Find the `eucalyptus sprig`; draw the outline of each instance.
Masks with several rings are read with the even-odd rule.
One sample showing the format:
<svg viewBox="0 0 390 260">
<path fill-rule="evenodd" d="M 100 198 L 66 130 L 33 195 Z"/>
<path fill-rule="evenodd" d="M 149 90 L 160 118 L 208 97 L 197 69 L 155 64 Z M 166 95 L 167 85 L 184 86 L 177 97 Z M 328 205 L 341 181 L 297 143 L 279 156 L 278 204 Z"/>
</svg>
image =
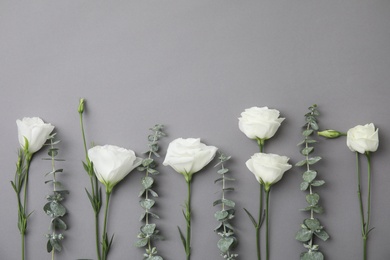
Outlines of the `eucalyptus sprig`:
<svg viewBox="0 0 390 260">
<path fill-rule="evenodd" d="M 317 179 L 319 173 L 312 166 L 322 159 L 320 156 L 312 156 L 314 149 L 314 144 L 318 142 L 312 138 L 314 132 L 319 130 L 317 118 L 319 115 L 316 104 L 309 107 L 309 113 L 305 114 L 305 125 L 302 133 L 304 140 L 297 145 L 303 146 L 300 152 L 305 158 L 297 163 L 296 166 L 305 167 L 305 170 L 302 175 L 303 181 L 300 186 L 300 190 L 309 192 L 306 196 L 306 201 L 309 205 L 302 210 L 309 212 L 310 217 L 305 219 L 301 225 L 301 229 L 297 233 L 295 238 L 299 241 L 303 242 L 303 244 L 307 251 L 301 253 L 300 260 L 321 260 L 325 258 L 315 241 L 316 236 L 325 242 L 329 237 L 328 233 L 326 232 L 321 224 L 319 219 L 315 217 L 315 214 L 320 214 L 324 212 L 323 207 L 319 205 L 320 196 L 314 189 L 325 184 L 324 180 Z"/>
<path fill-rule="evenodd" d="M 230 191 L 234 191 L 234 187 L 226 187 L 226 183 L 229 181 L 234 181 L 234 179 L 225 176 L 229 171 L 229 169 L 224 167 L 224 163 L 229 160 L 232 156 L 227 156 L 221 152 L 219 158 L 219 163 L 214 167 L 221 166 L 221 168 L 216 172 L 221 175 L 214 183 L 222 183 L 222 191 L 221 189 L 222 198 L 217 200 L 213 204 L 213 206 L 221 205 L 221 209 L 217 211 L 214 215 L 215 219 L 220 222 L 214 231 L 221 237 L 218 242 L 217 245 L 220 251 L 221 256 L 225 259 L 230 260 L 236 259 L 239 255 L 236 253 L 231 252 L 237 244 L 237 238 L 235 235 L 235 230 L 233 226 L 230 222 L 235 216 L 235 201 L 226 198 L 225 193 Z"/>
<path fill-rule="evenodd" d="M 69 190 L 62 189 L 63 187 L 62 183 L 57 179 L 57 174 L 63 173 L 63 169 L 57 169 L 55 162 L 65 160 L 56 158 L 58 154 L 59 149 L 55 147 L 60 141 L 55 139 L 56 133 L 53 134 L 48 137 L 49 144 L 48 154 L 51 158 L 44 158 L 44 160 L 50 160 L 52 169 L 45 175 L 53 177 L 49 180 L 45 181 L 46 184 L 51 183 L 53 186 L 53 192 L 46 197 L 48 201 L 43 208 L 44 212 L 51 218 L 50 222 L 49 231 L 50 233 L 46 235 L 48 240 L 47 245 L 47 250 L 52 256 L 51 260 L 55 260 L 55 251 L 60 252 L 62 249 L 62 241 L 64 238 L 62 231 L 67 230 L 67 225 L 63 219 L 64 216 L 67 212 L 67 208 L 61 203 L 65 199 L 65 195 L 69 194 Z"/>
<path fill-rule="evenodd" d="M 163 131 L 164 125 L 158 124 L 150 129 L 153 133 L 148 136 L 148 144 L 149 150 L 145 153 L 149 156 L 143 160 L 141 165 L 137 169 L 142 172 L 144 172 L 141 182 L 142 186 L 139 196 L 141 198 L 140 205 L 144 210 L 139 220 L 145 223 L 140 227 L 140 233 L 137 235 L 138 239 L 134 246 L 141 248 L 145 248 L 145 252 L 143 255 L 143 259 L 148 260 L 162 260 L 163 258 L 158 255 L 157 249 L 153 244 L 153 240 L 159 240 L 163 239 L 158 230 L 155 223 L 151 223 L 151 218 L 159 219 L 159 216 L 151 211 L 152 207 L 156 204 L 154 198 L 158 197 L 157 192 L 152 189 L 155 181 L 152 176 L 158 175 L 160 173 L 156 169 L 157 165 L 153 157 L 160 157 L 158 153 L 159 147 L 158 141 L 166 135 Z"/>
</svg>

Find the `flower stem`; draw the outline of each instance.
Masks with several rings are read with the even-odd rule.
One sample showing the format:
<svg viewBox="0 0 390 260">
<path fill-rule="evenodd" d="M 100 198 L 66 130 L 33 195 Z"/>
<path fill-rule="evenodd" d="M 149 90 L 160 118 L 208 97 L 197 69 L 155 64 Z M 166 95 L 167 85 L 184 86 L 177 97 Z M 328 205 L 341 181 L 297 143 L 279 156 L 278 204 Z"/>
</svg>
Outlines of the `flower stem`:
<svg viewBox="0 0 390 260">
<path fill-rule="evenodd" d="M 191 180 L 189 180 L 188 182 L 187 180 L 188 196 L 186 204 L 186 219 L 187 225 L 186 244 L 186 249 L 185 247 L 186 255 L 186 259 L 189 260 L 190 260 L 191 250 Z"/>
<path fill-rule="evenodd" d="M 106 192 L 106 201 L 104 218 L 103 233 L 102 243 L 103 243 L 102 259 L 105 260 L 107 260 L 108 251 L 109 251 L 110 242 L 108 242 L 107 229 L 108 215 L 109 203 L 111 192 L 107 191 Z"/>
<path fill-rule="evenodd" d="M 30 166 L 33 154 L 32 154 L 27 151 L 25 151 L 26 155 L 26 166 L 25 173 L 24 192 L 24 200 L 22 208 L 23 208 L 23 212 L 21 212 L 23 221 L 21 232 L 22 254 L 22 260 L 26 259 L 25 258 L 25 237 L 27 226 L 28 216 L 26 215 L 27 201 L 27 193 L 28 179 Z"/>
<path fill-rule="evenodd" d="M 263 185 L 259 184 L 259 207 L 258 218 L 258 222 L 256 228 L 256 238 L 257 254 L 258 260 L 261 260 L 261 256 L 260 241 L 260 230 L 262 222 L 263 204 Z"/>
<path fill-rule="evenodd" d="M 269 188 L 265 191 L 266 195 L 266 210 L 265 208 L 266 216 L 266 260 L 269 260 L 269 200 L 270 188 Z"/>
</svg>

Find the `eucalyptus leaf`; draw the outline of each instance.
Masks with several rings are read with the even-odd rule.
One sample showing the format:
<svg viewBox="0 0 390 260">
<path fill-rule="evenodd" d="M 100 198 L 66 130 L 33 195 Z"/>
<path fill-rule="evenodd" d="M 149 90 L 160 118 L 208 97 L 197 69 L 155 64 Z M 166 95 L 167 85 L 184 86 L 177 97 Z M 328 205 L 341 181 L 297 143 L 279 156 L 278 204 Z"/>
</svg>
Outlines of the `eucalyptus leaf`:
<svg viewBox="0 0 390 260">
<path fill-rule="evenodd" d="M 56 229 L 66 230 L 67 228 L 67 226 L 65 222 L 59 218 L 55 218 L 54 220 L 53 218 L 53 223 Z"/>
<path fill-rule="evenodd" d="M 61 216 L 61 217 L 65 215 L 66 213 L 66 208 L 62 205 L 59 203 L 55 201 L 52 201 L 50 204 L 50 208 L 53 213 L 57 216 Z"/>
<path fill-rule="evenodd" d="M 217 245 L 221 252 L 226 253 L 234 243 L 234 238 L 229 237 L 227 238 L 222 238 L 218 241 Z"/>
<path fill-rule="evenodd" d="M 313 235 L 312 231 L 308 230 L 310 229 L 303 228 L 301 229 L 297 232 L 296 237 L 295 235 L 296 240 L 303 242 L 309 241 L 312 237 Z"/>
<path fill-rule="evenodd" d="M 155 202 L 154 200 L 150 199 L 143 199 L 145 200 L 141 200 L 140 203 L 141 207 L 145 209 L 150 209 L 154 206 Z"/>
<path fill-rule="evenodd" d="M 311 135 L 313 132 L 313 130 L 309 129 L 308 130 L 304 130 L 302 133 L 302 135 L 306 137 Z"/>
<path fill-rule="evenodd" d="M 144 238 L 142 239 L 141 239 L 135 242 L 137 243 L 133 244 L 136 246 L 134 247 L 142 247 L 146 246 L 149 240 L 148 238 Z"/>
<path fill-rule="evenodd" d="M 328 233 L 322 229 L 323 230 L 317 231 L 319 232 L 314 232 L 315 235 L 319 238 L 324 241 L 326 241 L 329 237 Z"/>
<path fill-rule="evenodd" d="M 306 165 L 308 163 L 306 159 L 304 160 L 302 160 L 296 163 L 295 166 L 299 166 L 298 167 Z"/>
<path fill-rule="evenodd" d="M 146 189 L 150 188 L 153 184 L 154 183 L 154 179 L 152 177 L 146 176 L 144 177 L 143 177 L 141 182 L 144 188 Z"/>
<path fill-rule="evenodd" d="M 321 186 L 325 184 L 325 181 L 323 180 L 316 180 L 312 182 L 311 185 L 316 187 Z"/>
<path fill-rule="evenodd" d="M 309 252 L 302 253 L 300 260 L 324 260 L 324 257 L 322 253 L 317 251 L 307 251 Z"/>
<path fill-rule="evenodd" d="M 300 185 L 300 190 L 303 191 L 307 190 L 309 186 L 309 183 L 305 181 L 306 182 L 302 182 Z"/>
<path fill-rule="evenodd" d="M 322 159 L 321 157 L 317 156 L 318 157 L 313 157 L 308 159 L 307 161 L 309 165 L 312 165 L 316 163 Z"/>
<path fill-rule="evenodd" d="M 303 173 L 303 180 L 309 183 L 310 183 L 316 178 L 317 174 L 317 172 L 313 170 L 309 170 Z"/>
<path fill-rule="evenodd" d="M 145 234 L 150 236 L 151 235 L 154 233 L 156 226 L 156 224 L 145 224 L 145 225 L 141 227 L 141 232 Z"/>
<path fill-rule="evenodd" d="M 314 206 L 318 204 L 320 197 L 317 193 L 312 193 L 314 194 L 310 194 L 306 195 L 306 200 L 310 206 Z"/>
<path fill-rule="evenodd" d="M 234 202 L 231 200 L 226 199 L 222 199 L 222 201 L 226 206 L 231 207 L 235 207 L 235 202 Z"/>
<path fill-rule="evenodd" d="M 314 148 L 315 147 L 306 147 L 301 150 L 302 155 L 306 156 L 313 152 Z"/>
<path fill-rule="evenodd" d="M 224 210 L 222 211 L 217 211 L 214 215 L 215 218 L 219 221 L 226 219 L 229 215 L 230 214 L 226 211 Z"/>
<path fill-rule="evenodd" d="M 309 229 L 313 231 L 320 229 L 321 227 L 320 223 L 318 219 L 306 219 L 305 218 L 304 223 L 307 227 Z"/>
</svg>

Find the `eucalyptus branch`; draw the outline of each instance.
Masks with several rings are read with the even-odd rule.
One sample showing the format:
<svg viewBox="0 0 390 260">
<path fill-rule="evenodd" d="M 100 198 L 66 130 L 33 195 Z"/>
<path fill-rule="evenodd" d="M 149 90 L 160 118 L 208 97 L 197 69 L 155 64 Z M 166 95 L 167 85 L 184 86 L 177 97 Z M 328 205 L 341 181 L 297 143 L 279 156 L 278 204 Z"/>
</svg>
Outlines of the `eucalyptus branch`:
<svg viewBox="0 0 390 260">
<path fill-rule="evenodd" d="M 232 260 L 237 258 L 238 254 L 232 252 L 232 249 L 237 245 L 237 239 L 235 235 L 233 226 L 230 222 L 235 216 L 235 202 L 229 199 L 226 199 L 226 192 L 234 191 L 234 187 L 226 187 L 226 183 L 229 181 L 234 181 L 234 179 L 225 176 L 230 170 L 224 167 L 224 163 L 230 159 L 231 157 L 224 154 L 220 153 L 219 159 L 219 163 L 215 167 L 220 165 L 221 169 L 216 172 L 222 176 L 216 180 L 215 179 L 215 183 L 219 182 L 222 183 L 222 199 L 217 200 L 212 204 L 215 206 L 220 205 L 221 209 L 214 214 L 215 219 L 220 222 L 214 231 L 221 237 L 218 242 L 217 245 L 220 251 L 220 253 L 223 259 Z"/>
<path fill-rule="evenodd" d="M 300 186 L 301 191 L 309 191 L 305 198 L 308 205 L 303 211 L 309 212 L 310 216 L 304 220 L 300 230 L 296 233 L 296 239 L 302 242 L 307 251 L 301 253 L 300 260 L 319 260 L 324 259 L 324 255 L 319 250 L 319 246 L 314 241 L 315 236 L 325 241 L 330 237 L 324 229 L 319 220 L 313 215 L 323 213 L 323 208 L 319 204 L 320 195 L 314 191 L 315 188 L 323 185 L 326 181 L 317 179 L 318 173 L 317 171 L 313 169 L 313 165 L 323 159 L 319 156 L 310 156 L 314 151 L 314 145 L 317 141 L 311 138 L 314 132 L 319 130 L 317 119 L 319 115 L 316 105 L 312 105 L 309 109 L 309 113 L 305 114 L 305 119 L 306 123 L 302 133 L 304 140 L 300 143 L 298 145 L 303 147 L 300 152 L 306 158 L 295 165 L 306 168 L 302 175 L 303 181 Z"/>
<path fill-rule="evenodd" d="M 163 137 L 167 135 L 162 131 L 164 126 L 160 124 L 156 124 L 153 128 L 149 129 L 154 133 L 148 136 L 148 144 L 149 150 L 145 153 L 149 156 L 143 160 L 141 165 L 137 168 L 140 172 L 146 172 L 141 181 L 142 189 L 139 195 L 140 199 L 140 204 L 144 211 L 140 217 L 140 221 L 144 221 L 145 224 L 141 226 L 138 236 L 138 240 L 135 244 L 136 247 L 145 248 L 145 252 L 143 255 L 143 259 L 148 260 L 162 260 L 163 258 L 156 254 L 158 254 L 157 248 L 153 244 L 153 240 L 159 240 L 164 238 L 159 233 L 155 223 L 151 223 L 151 218 L 159 219 L 159 216 L 151 211 L 152 207 L 156 204 L 154 198 L 158 198 L 158 194 L 152 189 L 155 181 L 152 176 L 158 175 L 159 173 L 156 169 L 157 165 L 153 157 L 160 157 L 158 153 L 159 148 L 158 141 Z"/>
<path fill-rule="evenodd" d="M 67 212 L 67 211 L 64 205 L 62 205 L 62 201 L 65 199 L 65 195 L 70 193 L 68 190 L 61 189 L 63 186 L 61 182 L 57 178 L 57 174 L 63 173 L 63 169 L 56 169 L 55 161 L 64 161 L 61 159 L 56 158 L 59 149 L 54 146 L 61 141 L 55 141 L 55 133 L 48 138 L 49 144 L 48 154 L 51 158 L 44 158 L 44 160 L 50 160 L 52 169 L 45 176 L 51 175 L 52 179 L 44 182 L 47 183 L 51 183 L 53 186 L 53 193 L 46 197 L 48 201 L 43 208 L 44 212 L 51 218 L 50 222 L 49 231 L 50 233 L 46 235 L 48 240 L 47 245 L 47 250 L 52 256 L 51 260 L 55 260 L 55 251 L 60 252 L 62 249 L 62 240 L 64 239 L 64 235 L 61 231 L 67 230 L 67 225 L 63 219 L 62 219 Z"/>
</svg>

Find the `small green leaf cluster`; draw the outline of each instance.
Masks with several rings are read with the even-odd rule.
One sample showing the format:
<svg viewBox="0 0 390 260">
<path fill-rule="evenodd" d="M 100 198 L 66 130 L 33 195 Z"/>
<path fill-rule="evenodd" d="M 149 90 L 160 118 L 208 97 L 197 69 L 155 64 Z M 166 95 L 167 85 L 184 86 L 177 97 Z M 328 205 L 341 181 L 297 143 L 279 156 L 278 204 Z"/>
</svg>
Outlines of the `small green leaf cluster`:
<svg viewBox="0 0 390 260">
<path fill-rule="evenodd" d="M 44 205 L 43 209 L 46 214 L 51 218 L 49 230 L 50 233 L 46 235 L 48 240 L 47 245 L 47 251 L 54 253 L 56 251 L 60 252 L 62 249 L 62 241 L 64 238 L 63 231 L 67 229 L 67 225 L 63 219 L 67 212 L 67 210 L 62 203 L 69 191 L 62 189 L 63 186 L 61 182 L 57 180 L 57 174 L 62 173 L 64 169 L 56 169 L 55 162 L 58 161 L 64 161 L 56 158 L 59 149 L 55 147 L 60 141 L 55 141 L 55 133 L 48 138 L 49 145 L 48 154 L 51 158 L 44 158 L 44 160 L 50 160 L 52 165 L 52 169 L 46 176 L 50 175 L 52 178 L 44 183 L 51 183 L 53 186 L 53 193 L 47 196 L 46 198 L 48 202 Z"/>
<path fill-rule="evenodd" d="M 145 247 L 145 252 L 143 256 L 145 260 L 162 260 L 163 258 L 157 254 L 157 248 L 151 245 L 153 240 L 160 240 L 164 238 L 160 235 L 155 223 L 149 223 L 151 217 L 159 220 L 159 216 L 155 213 L 151 211 L 156 202 L 154 199 L 158 197 L 157 192 L 152 189 L 155 181 L 152 176 L 158 175 L 157 165 L 155 161 L 151 156 L 160 157 L 158 153 L 159 147 L 158 141 L 166 135 L 163 131 L 163 125 L 159 124 L 150 129 L 153 133 L 148 136 L 148 150 L 146 153 L 148 154 L 148 158 L 143 159 L 142 164 L 137 169 L 140 171 L 145 173 L 141 180 L 142 188 L 139 194 L 140 199 L 140 205 L 144 210 L 139 220 L 146 222 L 141 227 L 137 237 L 138 239 L 135 244 L 135 246 L 140 248 Z"/>
<path fill-rule="evenodd" d="M 221 253 L 221 256 L 225 259 L 232 260 L 237 258 L 239 254 L 232 253 L 232 249 L 237 245 L 237 239 L 234 232 L 235 230 L 230 222 L 235 216 L 235 202 L 229 199 L 225 199 L 225 192 L 234 191 L 234 187 L 226 187 L 226 181 L 234 181 L 234 179 L 225 176 L 230 170 L 224 167 L 224 163 L 230 159 L 231 157 L 221 153 L 219 157 L 219 162 L 216 166 L 222 165 L 220 169 L 216 172 L 221 175 L 214 183 L 222 182 L 222 198 L 217 200 L 213 204 L 213 206 L 221 205 L 221 209 L 215 212 L 214 216 L 216 220 L 220 222 L 214 231 L 221 237 L 218 242 L 217 245 Z"/>
<path fill-rule="evenodd" d="M 303 181 L 300 185 L 300 190 L 309 192 L 306 196 L 306 202 L 309 205 L 302 210 L 310 212 L 310 218 L 306 218 L 301 225 L 301 229 L 297 232 L 296 237 L 297 240 L 302 242 L 307 251 L 302 253 L 300 259 L 303 260 L 319 260 L 324 259 L 324 255 L 319 250 L 319 246 L 314 243 L 314 237 L 318 237 L 325 242 L 329 237 L 328 233 L 324 229 L 317 218 L 314 218 L 314 214 L 320 214 L 324 212 L 323 207 L 319 205 L 320 195 L 312 190 L 315 188 L 324 185 L 326 181 L 317 179 L 319 173 L 311 167 L 322 159 L 320 156 L 311 156 L 314 151 L 314 145 L 317 141 L 312 138 L 313 133 L 319 130 L 317 118 L 319 115 L 316 104 L 309 107 L 309 113 L 305 114 L 305 125 L 302 133 L 304 140 L 297 145 L 304 147 L 299 151 L 306 158 L 295 164 L 297 166 L 306 168 L 302 174 Z"/>
</svg>

